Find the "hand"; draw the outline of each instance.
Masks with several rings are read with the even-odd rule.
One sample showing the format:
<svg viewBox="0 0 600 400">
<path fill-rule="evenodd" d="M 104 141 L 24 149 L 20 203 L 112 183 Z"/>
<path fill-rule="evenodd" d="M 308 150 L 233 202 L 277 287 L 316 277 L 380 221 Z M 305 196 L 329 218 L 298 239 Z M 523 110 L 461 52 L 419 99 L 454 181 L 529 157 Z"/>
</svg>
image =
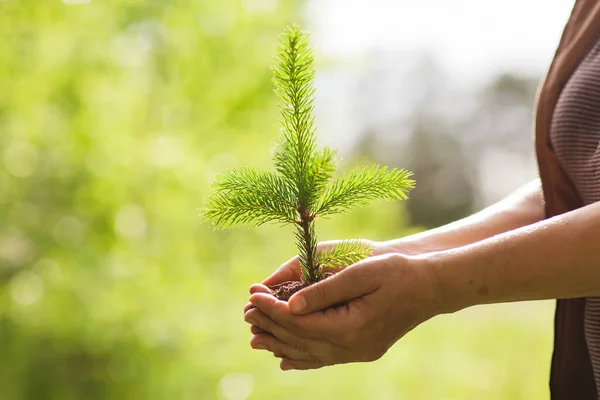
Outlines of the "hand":
<svg viewBox="0 0 600 400">
<path fill-rule="evenodd" d="M 251 340 L 252 348 L 265 348 L 281 359 L 281 369 L 313 369 L 328 365 L 361 361 L 372 361 L 381 357 L 398 339 L 421 323 L 437 314 L 438 306 L 438 291 L 434 275 L 423 257 L 409 257 L 394 253 L 370 257 L 346 268 L 337 274 L 302 290 L 291 297 L 288 303 L 256 289 L 249 299 L 256 308 L 246 310 L 245 320 L 256 328 L 251 329 L 255 335 Z"/>
<path fill-rule="evenodd" d="M 271 286 L 288 281 L 298 281 L 301 279 L 300 270 L 300 266 L 297 255 L 283 264 L 272 274 L 262 282 L 262 285 L 267 286 Z M 375 256 L 391 252 L 394 250 L 384 243 L 365 239 L 356 239 L 369 245 L 370 245 L 373 251 L 371 256 Z M 317 251 L 320 252 L 336 246 L 343 240 L 334 240 L 332 241 L 320 242 L 317 247 Z M 325 272 L 338 272 L 342 269 L 329 269 Z M 257 289 L 261 286 L 259 285 L 254 289 Z"/>
<path fill-rule="evenodd" d="M 250 294 L 261 292 L 264 293 L 273 293 L 268 287 L 289 281 L 301 281 L 300 266 L 297 255 L 283 264 L 273 273 L 259 284 L 255 284 L 250 287 Z M 377 242 L 366 239 L 355 239 L 370 245 L 373 251 L 371 256 L 375 256 L 391 252 L 394 250 L 382 242 Z M 336 246 L 343 240 L 334 240 L 317 243 L 317 251 L 320 252 Z M 251 331 L 253 334 L 260 333 L 264 333 L 261 329 L 255 326 L 251 326 Z M 249 302 L 244 306 L 244 314 L 255 306 Z M 326 269 L 326 272 L 330 272 L 335 273 L 340 272 L 342 268 Z"/>
<path fill-rule="evenodd" d="M 259 284 L 252 285 L 250 289 L 250 294 L 261 292 L 266 293 L 273 293 L 268 287 L 289 281 L 301 281 L 300 266 L 297 255 L 283 264 L 273 273 Z M 423 251 L 418 243 L 413 243 L 409 241 L 400 245 L 393 246 L 388 242 L 378 242 L 366 239 L 357 239 L 369 244 L 373 250 L 371 256 L 381 255 L 391 253 L 400 253 L 410 255 L 421 254 Z M 343 240 L 333 240 L 319 243 L 317 247 L 318 252 L 334 247 Z M 256 326 L 251 326 L 251 331 L 253 334 L 266 333 Z M 249 302 L 244 307 L 244 314 L 255 306 Z M 329 269 L 325 272 L 339 273 L 343 268 Z"/>
</svg>

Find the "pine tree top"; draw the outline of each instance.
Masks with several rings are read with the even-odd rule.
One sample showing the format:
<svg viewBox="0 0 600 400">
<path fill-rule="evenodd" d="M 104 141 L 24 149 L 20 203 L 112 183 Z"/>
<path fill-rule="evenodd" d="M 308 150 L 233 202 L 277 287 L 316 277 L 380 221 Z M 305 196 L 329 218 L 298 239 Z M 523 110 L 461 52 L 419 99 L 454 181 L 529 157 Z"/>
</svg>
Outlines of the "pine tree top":
<svg viewBox="0 0 600 400">
<path fill-rule="evenodd" d="M 344 213 L 354 206 L 364 205 L 376 199 L 394 200 L 407 198 L 407 193 L 414 185 L 411 172 L 401 169 L 373 166 L 355 170 L 342 177 L 334 178 L 336 165 L 335 150 L 328 147 L 317 149 L 316 130 L 314 124 L 314 60 L 308 34 L 295 25 L 285 29 L 281 35 L 273 69 L 273 80 L 281 114 L 281 138 L 273 154 L 274 171 L 262 171 L 250 168 L 238 168 L 226 171 L 217 176 L 213 184 L 212 191 L 200 213 L 201 218 L 212 222 L 215 228 L 226 228 L 241 225 L 256 226 L 269 222 L 292 224 L 296 227 L 296 238 L 303 279 L 309 282 L 320 281 L 323 267 L 339 267 L 351 264 L 369 255 L 372 250 L 358 241 L 345 241 L 334 249 L 318 254 L 314 222 L 316 218 L 339 213 Z"/>
</svg>

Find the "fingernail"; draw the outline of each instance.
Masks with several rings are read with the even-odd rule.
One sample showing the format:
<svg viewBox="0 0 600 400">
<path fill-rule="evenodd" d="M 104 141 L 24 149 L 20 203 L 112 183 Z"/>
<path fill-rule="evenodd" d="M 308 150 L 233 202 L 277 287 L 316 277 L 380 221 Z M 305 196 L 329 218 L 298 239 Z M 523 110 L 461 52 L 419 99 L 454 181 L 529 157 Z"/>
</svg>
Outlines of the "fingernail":
<svg viewBox="0 0 600 400">
<path fill-rule="evenodd" d="M 289 306 L 292 312 L 297 314 L 302 312 L 306 309 L 307 305 L 306 300 L 302 297 L 300 296 L 294 299 L 294 300 Z"/>
<path fill-rule="evenodd" d="M 292 366 L 288 364 L 283 364 L 281 367 L 282 370 L 288 370 L 292 369 Z"/>
<path fill-rule="evenodd" d="M 267 350 L 267 347 L 261 344 L 258 344 L 254 346 L 254 349 L 263 350 Z"/>
</svg>

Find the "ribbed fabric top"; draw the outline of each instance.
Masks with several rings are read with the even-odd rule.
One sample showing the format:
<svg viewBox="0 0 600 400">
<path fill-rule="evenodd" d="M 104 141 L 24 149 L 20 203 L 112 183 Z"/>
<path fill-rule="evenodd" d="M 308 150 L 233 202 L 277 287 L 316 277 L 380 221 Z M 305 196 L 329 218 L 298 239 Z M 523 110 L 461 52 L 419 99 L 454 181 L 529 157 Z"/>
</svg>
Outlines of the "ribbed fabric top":
<svg viewBox="0 0 600 400">
<path fill-rule="evenodd" d="M 600 201 L 600 37 L 586 54 L 562 91 L 554 112 L 551 128 L 551 141 L 559 162 L 578 191 L 585 205 Z M 584 320 L 584 330 L 594 372 L 596 387 L 600 397 L 600 297 L 588 297 L 586 301 Z"/>
</svg>

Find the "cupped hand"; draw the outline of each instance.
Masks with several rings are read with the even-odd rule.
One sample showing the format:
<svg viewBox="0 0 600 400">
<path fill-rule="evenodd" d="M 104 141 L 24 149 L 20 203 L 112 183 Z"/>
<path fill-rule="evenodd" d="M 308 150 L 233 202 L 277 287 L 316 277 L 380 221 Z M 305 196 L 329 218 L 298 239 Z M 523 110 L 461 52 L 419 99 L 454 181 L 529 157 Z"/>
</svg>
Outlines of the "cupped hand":
<svg viewBox="0 0 600 400">
<path fill-rule="evenodd" d="M 262 282 L 263 285 L 270 286 L 282 283 L 288 281 L 295 281 L 300 280 L 300 265 L 297 256 L 284 263 L 274 272 Z M 370 246 L 372 250 L 371 256 L 381 255 L 392 251 L 392 249 L 383 242 L 378 242 L 366 239 L 354 239 Z M 328 249 L 336 247 L 343 240 L 335 240 L 331 241 L 320 242 L 317 246 L 317 252 L 321 252 Z M 324 272 L 338 272 L 340 269 L 329 269 Z"/>
<path fill-rule="evenodd" d="M 257 308 L 246 307 L 245 320 L 252 325 L 253 336 L 251 346 L 258 349 L 266 349 L 281 359 L 281 369 L 312 369 L 335 364 L 363 361 L 372 361 L 379 358 L 400 338 L 421 323 L 437 314 L 438 306 L 438 292 L 435 277 L 423 257 L 409 257 L 395 253 L 371 256 L 351 266 L 331 277 L 310 286 L 293 295 L 289 302 L 281 301 L 268 293 L 268 287 L 255 286 L 249 302 Z M 280 268 L 279 276 L 292 277 L 290 271 Z M 270 284 L 272 276 L 262 283 Z"/>
<path fill-rule="evenodd" d="M 301 281 L 300 265 L 297 255 L 284 263 L 279 267 L 268 277 L 260 283 L 253 284 L 250 288 L 250 294 L 262 292 L 263 293 L 272 293 L 269 287 L 289 281 Z M 375 256 L 393 252 L 392 248 L 382 242 L 378 242 L 366 239 L 356 239 L 367 244 L 372 248 L 372 252 L 371 256 Z M 343 240 L 333 240 L 331 241 L 320 242 L 317 246 L 317 251 L 320 252 L 337 246 Z M 340 272 L 342 268 L 326 269 L 323 271 L 335 273 Z M 244 308 L 244 313 L 254 306 L 250 303 L 247 303 Z M 254 326 L 252 330 L 257 330 Z"/>
</svg>

